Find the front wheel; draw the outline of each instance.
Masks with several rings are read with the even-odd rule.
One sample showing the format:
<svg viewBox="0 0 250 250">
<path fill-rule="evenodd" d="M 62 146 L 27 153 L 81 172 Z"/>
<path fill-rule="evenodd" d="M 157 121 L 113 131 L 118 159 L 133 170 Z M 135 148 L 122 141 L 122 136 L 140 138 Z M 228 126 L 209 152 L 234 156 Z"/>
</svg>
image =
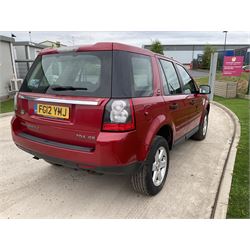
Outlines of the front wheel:
<svg viewBox="0 0 250 250">
<path fill-rule="evenodd" d="M 167 176 L 169 164 L 169 149 L 167 141 L 161 136 L 156 136 L 153 141 L 147 158 L 140 170 L 132 175 L 131 180 L 134 191 L 147 195 L 155 195 L 160 192 L 164 185 Z"/>
</svg>

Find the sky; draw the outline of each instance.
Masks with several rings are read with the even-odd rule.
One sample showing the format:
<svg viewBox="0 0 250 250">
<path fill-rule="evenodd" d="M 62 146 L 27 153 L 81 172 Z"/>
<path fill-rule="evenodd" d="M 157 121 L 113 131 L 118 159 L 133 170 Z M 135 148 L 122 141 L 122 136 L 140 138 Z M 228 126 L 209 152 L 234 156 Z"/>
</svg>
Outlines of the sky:
<svg viewBox="0 0 250 250">
<path fill-rule="evenodd" d="M 198 43 L 207 44 L 224 44 L 225 34 L 221 31 L 199 31 L 145 31 L 114 32 L 104 31 L 82 31 L 84 32 L 76 31 L 31 31 L 31 41 L 38 43 L 46 40 L 59 41 L 63 44 L 68 45 L 88 44 L 92 44 L 98 42 L 112 41 L 113 42 L 119 42 L 142 47 L 141 46 L 146 44 L 150 44 L 154 40 L 158 39 L 163 44 L 200 44 Z M 229 31 L 227 37 L 227 44 L 250 44 L 250 31 Z M 0 35 L 9 36 L 12 34 L 16 35 L 15 41 L 29 41 L 30 37 L 28 31 L 0 31 Z"/>
</svg>

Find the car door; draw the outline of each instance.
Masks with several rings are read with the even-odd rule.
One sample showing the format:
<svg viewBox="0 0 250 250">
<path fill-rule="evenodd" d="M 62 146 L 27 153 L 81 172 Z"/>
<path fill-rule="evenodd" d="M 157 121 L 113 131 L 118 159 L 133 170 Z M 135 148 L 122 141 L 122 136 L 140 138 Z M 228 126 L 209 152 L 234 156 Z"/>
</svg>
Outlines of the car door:
<svg viewBox="0 0 250 250">
<path fill-rule="evenodd" d="M 194 129 L 198 126 L 200 122 L 200 118 L 202 111 L 202 100 L 201 96 L 198 95 L 198 89 L 193 79 L 182 65 L 178 64 L 176 64 L 176 66 L 178 74 L 183 86 L 183 95 L 185 98 L 185 105 L 188 117 L 188 123 L 187 128 L 188 126 L 188 132 Z"/>
<path fill-rule="evenodd" d="M 170 61 L 161 58 L 159 60 L 160 64 L 160 68 L 162 76 L 163 93 L 163 97 L 165 102 L 166 108 L 166 115 L 171 116 L 172 124 L 174 128 L 174 142 L 175 142 L 186 134 L 186 123 L 188 122 L 187 118 L 187 114 L 185 108 L 185 98 L 182 93 L 182 89 L 174 64 Z"/>
</svg>

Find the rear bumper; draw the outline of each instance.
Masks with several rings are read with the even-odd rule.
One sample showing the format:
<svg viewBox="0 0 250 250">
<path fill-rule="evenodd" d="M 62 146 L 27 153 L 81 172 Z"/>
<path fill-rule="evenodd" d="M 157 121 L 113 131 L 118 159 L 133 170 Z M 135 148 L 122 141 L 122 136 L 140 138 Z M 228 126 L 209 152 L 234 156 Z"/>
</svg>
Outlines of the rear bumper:
<svg viewBox="0 0 250 250">
<path fill-rule="evenodd" d="M 37 152 L 24 148 L 21 146 L 16 144 L 18 148 L 19 148 L 28 153 L 40 159 L 44 159 L 44 160 L 52 163 L 62 165 L 71 168 L 76 169 L 80 169 L 97 172 L 98 173 L 110 174 L 121 175 L 128 175 L 132 174 L 138 170 L 142 165 L 141 162 L 132 163 L 132 164 L 124 166 L 107 166 L 103 167 L 99 166 L 85 167 L 82 165 L 77 163 L 62 159 L 52 157 L 47 155 L 43 155 Z"/>
<path fill-rule="evenodd" d="M 12 138 L 16 145 L 23 150 L 39 158 L 58 164 L 70 167 L 83 169 L 102 173 L 121 174 L 130 174 L 140 168 L 142 161 L 137 160 L 136 152 L 138 148 L 136 144 L 136 132 L 118 133 L 101 132 L 98 136 L 94 150 L 84 150 L 84 147 L 63 147 L 64 145 L 60 143 L 48 143 L 50 142 L 39 138 L 35 139 L 30 136 L 23 136 L 23 132 L 18 130 L 18 122 L 16 117 L 14 116 L 12 120 Z"/>
</svg>

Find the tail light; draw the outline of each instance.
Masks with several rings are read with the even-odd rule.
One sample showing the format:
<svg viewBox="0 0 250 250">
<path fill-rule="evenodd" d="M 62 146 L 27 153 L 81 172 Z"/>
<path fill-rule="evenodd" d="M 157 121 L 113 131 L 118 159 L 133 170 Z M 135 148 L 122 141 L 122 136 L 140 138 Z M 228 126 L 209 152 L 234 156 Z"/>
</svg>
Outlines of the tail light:
<svg viewBox="0 0 250 250">
<path fill-rule="evenodd" d="M 102 126 L 103 131 L 127 131 L 134 130 L 135 128 L 135 123 L 133 106 L 132 101 L 131 99 L 115 99 L 111 100 L 106 104 L 103 122 L 103 128 Z"/>
</svg>

